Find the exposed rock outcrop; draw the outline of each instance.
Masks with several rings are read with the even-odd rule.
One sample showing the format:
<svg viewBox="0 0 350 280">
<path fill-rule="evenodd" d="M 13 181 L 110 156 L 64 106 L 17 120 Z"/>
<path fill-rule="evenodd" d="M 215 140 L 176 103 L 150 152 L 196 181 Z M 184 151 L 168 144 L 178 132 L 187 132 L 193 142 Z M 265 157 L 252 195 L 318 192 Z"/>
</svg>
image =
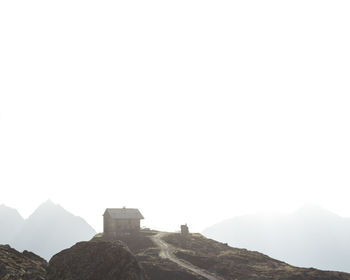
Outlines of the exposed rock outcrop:
<svg viewBox="0 0 350 280">
<path fill-rule="evenodd" d="M 81 242 L 68 249 L 62 251 L 54 256 L 47 265 L 45 260 L 33 253 L 25 251 L 21 253 L 7 245 L 0 245 L 0 280 L 166 280 L 203 280 L 204 278 L 194 271 L 190 271 L 184 266 L 173 260 L 161 258 L 159 249 L 152 241 L 150 237 L 158 232 L 145 231 L 135 235 L 128 235 L 117 237 L 123 241 L 115 239 L 107 239 L 102 236 L 96 237 L 88 242 Z M 203 270 L 220 279 L 263 280 L 279 279 L 288 280 L 350 280 L 350 274 L 295 267 L 269 257 L 260 253 L 231 247 L 225 244 L 208 239 L 199 234 L 192 234 L 184 235 L 173 233 L 162 236 L 164 242 L 172 245 L 172 255 Z"/>
<path fill-rule="evenodd" d="M 123 235 L 116 237 L 110 237 L 99 235 L 92 239 L 94 241 L 104 241 L 115 242 L 116 240 L 120 240 L 126 244 L 130 249 L 135 256 L 138 261 L 145 271 L 147 277 L 152 280 L 203 280 L 203 278 L 181 267 L 175 263 L 169 260 L 160 258 L 159 254 L 159 250 L 150 237 L 159 232 L 153 231 L 149 231 L 141 231 L 137 233 L 129 235 Z"/>
<path fill-rule="evenodd" d="M 294 280 L 350 280 L 350 274 L 346 273 L 329 271 L 324 271 L 311 268 L 303 268 L 295 267 L 283 262 L 271 258 L 258 252 L 251 251 L 244 249 L 233 248 L 225 244 L 206 238 L 199 234 L 183 235 L 174 233 L 167 235 L 163 240 L 177 248 L 176 256 L 191 263 L 196 266 L 211 272 L 225 279 L 258 280 L 269 280 L 273 279 Z"/>
<path fill-rule="evenodd" d="M 31 252 L 25 251 L 21 253 L 12 248 L 8 245 L 0 245 L 0 280 L 46 280 L 46 271 L 47 263 L 45 260 Z"/>
<path fill-rule="evenodd" d="M 147 279 L 142 268 L 127 247 L 121 242 L 111 242 L 101 241 L 97 242 L 92 241 L 88 242 L 82 242 L 78 243 L 69 249 L 64 250 L 57 254 L 50 260 L 47 279 L 50 280 L 106 280 L 145 280 Z"/>
</svg>

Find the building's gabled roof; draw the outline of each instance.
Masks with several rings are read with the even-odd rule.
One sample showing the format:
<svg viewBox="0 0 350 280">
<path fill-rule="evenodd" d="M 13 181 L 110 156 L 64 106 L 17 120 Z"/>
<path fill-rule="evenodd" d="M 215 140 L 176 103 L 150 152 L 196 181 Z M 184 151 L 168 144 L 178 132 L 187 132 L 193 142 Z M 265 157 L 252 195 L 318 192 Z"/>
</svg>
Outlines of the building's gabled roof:
<svg viewBox="0 0 350 280">
<path fill-rule="evenodd" d="M 144 218 L 138 209 L 127 208 L 123 207 L 125 208 L 107 208 L 104 214 L 105 216 L 107 212 L 108 213 L 112 219 L 144 219 Z"/>
</svg>

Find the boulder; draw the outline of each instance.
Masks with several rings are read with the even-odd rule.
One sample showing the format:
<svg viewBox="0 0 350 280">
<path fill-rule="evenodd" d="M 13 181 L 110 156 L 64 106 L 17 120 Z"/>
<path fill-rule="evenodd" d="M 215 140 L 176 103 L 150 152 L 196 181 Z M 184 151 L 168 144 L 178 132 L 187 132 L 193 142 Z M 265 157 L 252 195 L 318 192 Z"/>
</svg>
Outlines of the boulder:
<svg viewBox="0 0 350 280">
<path fill-rule="evenodd" d="M 133 254 L 129 250 L 123 242 L 111 242 L 101 241 L 95 242 L 91 241 L 89 242 L 80 242 L 68 249 L 64 250 L 52 257 L 49 263 L 47 280 L 145 280 L 147 279 L 142 268 L 141 268 Z"/>
</svg>

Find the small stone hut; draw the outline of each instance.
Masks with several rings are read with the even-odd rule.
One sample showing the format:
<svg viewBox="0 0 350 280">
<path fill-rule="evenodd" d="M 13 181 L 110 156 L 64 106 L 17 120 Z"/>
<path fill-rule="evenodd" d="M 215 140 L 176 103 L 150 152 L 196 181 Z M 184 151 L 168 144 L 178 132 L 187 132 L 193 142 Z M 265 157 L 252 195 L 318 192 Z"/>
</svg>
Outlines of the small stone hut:
<svg viewBox="0 0 350 280">
<path fill-rule="evenodd" d="M 188 233 L 189 235 L 189 229 L 186 223 L 185 225 L 181 225 L 181 234 L 187 235 Z"/>
<path fill-rule="evenodd" d="M 130 233 L 135 232 L 140 230 L 140 221 L 144 218 L 138 209 L 127 208 L 123 207 L 124 208 L 107 208 L 103 214 L 104 226 L 104 234 L 112 234 L 112 235 L 120 233 Z"/>
</svg>

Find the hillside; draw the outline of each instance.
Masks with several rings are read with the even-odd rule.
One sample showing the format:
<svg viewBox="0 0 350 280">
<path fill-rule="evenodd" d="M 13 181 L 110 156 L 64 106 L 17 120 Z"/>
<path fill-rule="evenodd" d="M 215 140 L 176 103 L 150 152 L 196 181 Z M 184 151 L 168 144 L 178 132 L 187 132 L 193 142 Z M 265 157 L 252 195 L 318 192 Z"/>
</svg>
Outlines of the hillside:
<svg viewBox="0 0 350 280">
<path fill-rule="evenodd" d="M 93 238 L 92 241 L 112 242 L 117 242 L 121 241 L 126 244 L 137 260 L 143 268 L 149 280 L 204 280 L 203 278 L 199 277 L 195 274 L 181 267 L 169 260 L 160 258 L 159 254 L 160 252 L 156 245 L 152 242 L 151 237 L 158 233 L 155 231 L 142 231 L 138 234 L 126 236 L 120 236 L 117 238 L 109 238 L 105 237 L 100 234 Z"/>
<path fill-rule="evenodd" d="M 250 215 L 238 217 L 224 221 L 208 228 L 203 233 L 204 235 L 219 241 L 227 243 L 235 247 L 244 248 L 261 252 L 277 259 L 302 267 L 314 267 L 326 270 L 333 270 L 350 272 L 350 219 L 341 217 L 331 212 L 316 206 L 308 205 L 291 214 L 275 215 Z"/>
<path fill-rule="evenodd" d="M 228 280 L 236 279 L 245 280 L 329 280 L 350 280 L 350 274 L 295 267 L 269 257 L 260 253 L 243 249 L 232 248 L 225 244 L 206 238 L 199 234 L 183 235 L 179 233 L 161 233 L 153 231 L 142 231 L 136 234 L 115 238 L 107 238 L 101 235 L 95 236 L 92 240 L 85 242 L 80 242 L 75 245 L 56 254 L 47 265 L 45 260 L 27 251 L 21 253 L 7 246 L 0 246 L 0 280 L 98 280 L 102 279 L 139 280 Z M 154 241 L 161 237 L 160 244 Z"/>
<path fill-rule="evenodd" d="M 192 234 L 185 236 L 178 233 L 169 233 L 162 239 L 173 247 L 176 257 L 184 261 L 202 269 L 213 275 L 217 275 L 217 279 L 263 280 L 267 279 L 302 280 L 330 279 L 335 280 L 350 280 L 350 274 L 338 272 L 330 272 L 313 269 L 299 268 L 271 258 L 263 254 L 249 250 L 233 248 L 225 244 L 206 238 L 199 234 Z M 149 239 L 158 232 L 150 232 L 144 231 L 137 235 L 120 238 L 123 242 L 127 244 L 145 270 L 146 273 L 151 280 L 183 280 L 206 279 L 191 272 L 168 259 L 159 257 L 160 249 Z M 92 240 L 106 240 L 102 237 L 97 237 Z"/>
<path fill-rule="evenodd" d="M 335 272 L 330 272 L 313 269 L 300 268 L 292 266 L 280 261 L 271 258 L 261 253 L 242 249 L 233 248 L 225 244 L 206 238 L 199 234 L 193 234 L 188 236 L 184 236 L 180 234 L 169 234 L 164 240 L 177 248 L 176 256 L 220 276 L 224 279 L 234 279 L 247 280 L 255 279 L 259 280 L 276 279 L 290 280 L 299 279 L 305 280 L 326 279 L 340 280 L 341 279 L 350 279 L 350 274 Z"/>
</svg>

